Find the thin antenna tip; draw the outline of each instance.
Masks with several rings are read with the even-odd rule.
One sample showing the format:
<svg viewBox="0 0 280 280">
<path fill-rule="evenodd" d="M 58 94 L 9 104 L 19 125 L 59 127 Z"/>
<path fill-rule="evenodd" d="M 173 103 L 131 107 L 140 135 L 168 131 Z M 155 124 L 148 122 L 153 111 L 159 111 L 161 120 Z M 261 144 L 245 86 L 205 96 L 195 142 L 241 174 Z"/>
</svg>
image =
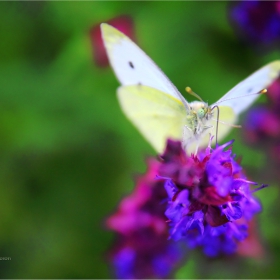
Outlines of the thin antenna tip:
<svg viewBox="0 0 280 280">
<path fill-rule="evenodd" d="M 263 89 L 258 93 L 263 94 L 267 93 L 267 89 Z"/>
<path fill-rule="evenodd" d="M 190 87 L 187 86 L 185 89 L 188 94 L 192 95 L 198 99 L 202 102 L 203 102 L 202 98 L 194 92 L 193 91 Z"/>
</svg>

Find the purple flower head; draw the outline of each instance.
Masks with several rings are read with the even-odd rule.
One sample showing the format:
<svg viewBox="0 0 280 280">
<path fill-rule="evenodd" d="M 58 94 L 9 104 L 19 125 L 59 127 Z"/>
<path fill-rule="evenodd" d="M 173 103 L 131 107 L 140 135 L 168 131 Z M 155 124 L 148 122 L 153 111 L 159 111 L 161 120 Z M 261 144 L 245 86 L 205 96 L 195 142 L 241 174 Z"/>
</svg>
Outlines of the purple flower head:
<svg viewBox="0 0 280 280">
<path fill-rule="evenodd" d="M 256 47 L 271 47 L 275 45 L 279 45 L 280 41 L 280 1 L 249 1 L 243 0 L 231 4 L 229 16 L 231 21 L 240 37 L 245 41 L 251 44 Z"/>
<path fill-rule="evenodd" d="M 209 256 L 215 256 L 220 253 L 234 253 L 237 247 L 236 243 L 246 237 L 247 223 L 253 215 L 261 210 L 260 204 L 252 195 L 250 188 L 250 184 L 256 184 L 247 180 L 243 174 L 241 166 L 235 161 L 235 156 L 229 146 L 234 142 L 231 141 L 212 150 L 209 146 L 195 155 L 188 156 L 181 147 L 181 143 L 176 141 L 168 140 L 166 149 L 162 156 L 162 163 L 159 167 L 159 178 L 165 182 L 165 188 L 169 198 L 169 202 L 165 214 L 169 220 L 171 228 L 170 233 L 170 238 L 176 240 L 185 239 L 190 247 L 202 246 L 205 253 Z M 214 243 L 218 246 L 215 250 L 211 247 Z M 238 224 L 241 220 L 242 218 L 243 224 Z"/>
<path fill-rule="evenodd" d="M 114 214 L 107 219 L 107 226 L 117 233 L 116 246 L 110 251 L 110 261 L 117 277 L 134 279 L 145 278 L 167 278 L 178 265 L 187 252 L 186 247 L 181 243 L 177 243 L 168 239 L 169 234 L 168 227 L 164 213 L 166 208 L 167 200 L 167 196 L 164 187 L 164 183 L 156 178 L 160 164 L 157 160 L 148 160 L 148 170 L 146 174 L 138 178 L 134 191 L 128 196 L 121 201 L 117 210 Z"/>
</svg>

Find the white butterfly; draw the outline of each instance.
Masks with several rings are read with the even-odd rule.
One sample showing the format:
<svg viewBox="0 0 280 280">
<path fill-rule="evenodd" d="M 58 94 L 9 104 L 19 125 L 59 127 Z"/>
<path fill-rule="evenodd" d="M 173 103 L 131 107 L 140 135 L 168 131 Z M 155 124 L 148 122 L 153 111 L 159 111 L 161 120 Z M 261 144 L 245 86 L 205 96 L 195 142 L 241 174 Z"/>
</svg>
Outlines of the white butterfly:
<svg viewBox="0 0 280 280">
<path fill-rule="evenodd" d="M 122 33 L 110 25 L 103 23 L 101 27 L 103 39 L 111 65 L 114 70 L 116 75 L 122 86 L 117 89 L 118 97 L 122 110 L 131 121 L 139 130 L 147 140 L 153 146 L 157 152 L 162 153 L 165 147 L 167 138 L 182 140 L 185 149 L 189 152 L 193 152 L 198 145 L 205 146 L 209 141 L 209 131 L 212 135 L 216 133 L 217 117 L 220 122 L 218 136 L 218 140 L 224 137 L 230 130 L 237 120 L 237 116 L 252 104 L 259 95 L 254 93 L 260 92 L 276 79 L 280 73 L 280 61 L 275 61 L 265 66 L 234 87 L 219 100 L 210 106 L 206 103 L 201 101 L 196 101 L 188 103 L 177 89 L 161 70 L 138 46 Z M 219 118 L 217 114 L 218 110 L 214 110 L 214 106 L 219 107 Z"/>
</svg>

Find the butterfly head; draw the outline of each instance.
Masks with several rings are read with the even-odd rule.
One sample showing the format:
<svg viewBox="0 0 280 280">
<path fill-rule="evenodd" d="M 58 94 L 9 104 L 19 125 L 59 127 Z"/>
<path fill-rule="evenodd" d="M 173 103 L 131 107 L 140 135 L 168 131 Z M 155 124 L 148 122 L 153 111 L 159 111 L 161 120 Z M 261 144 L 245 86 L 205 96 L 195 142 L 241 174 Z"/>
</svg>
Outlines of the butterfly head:
<svg viewBox="0 0 280 280">
<path fill-rule="evenodd" d="M 196 115 L 199 120 L 203 120 L 204 119 L 208 120 L 211 115 L 212 115 L 211 111 L 212 111 L 208 104 L 204 102 L 200 96 L 194 92 L 193 91 L 190 87 L 187 87 L 185 88 L 186 92 L 200 100 L 201 101 L 196 101 L 192 102 L 190 107 L 191 113 L 192 115 Z"/>
<path fill-rule="evenodd" d="M 212 114 L 210 106 L 207 103 L 199 101 L 193 101 L 192 103 L 191 101 L 190 107 L 192 114 L 196 115 L 199 120 L 208 120 L 211 116 Z"/>
</svg>

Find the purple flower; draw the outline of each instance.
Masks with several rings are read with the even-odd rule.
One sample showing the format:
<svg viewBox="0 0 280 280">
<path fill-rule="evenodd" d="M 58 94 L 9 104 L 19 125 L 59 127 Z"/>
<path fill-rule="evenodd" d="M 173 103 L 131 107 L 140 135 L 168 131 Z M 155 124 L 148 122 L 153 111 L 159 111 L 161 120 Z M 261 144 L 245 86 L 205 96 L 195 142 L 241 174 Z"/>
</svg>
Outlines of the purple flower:
<svg viewBox="0 0 280 280">
<path fill-rule="evenodd" d="M 247 231 L 248 227 L 244 224 L 240 225 L 236 223 L 226 223 L 226 224 L 216 227 L 207 226 L 204 236 L 205 237 L 201 239 L 200 244 L 203 248 L 203 252 L 210 257 L 216 257 L 220 255 L 228 255 L 232 254 L 236 252 L 238 243 L 235 241 L 243 241 L 247 236 Z"/>
<path fill-rule="evenodd" d="M 267 94 L 268 98 L 269 104 L 275 111 L 279 112 L 280 104 L 280 78 L 279 78 L 276 80 L 269 86 Z"/>
<path fill-rule="evenodd" d="M 109 258 L 116 276 L 120 278 L 165 278 L 170 277 L 175 268 L 179 266 L 191 249 L 201 247 L 204 253 L 210 257 L 235 253 L 239 247 L 239 242 L 246 239 L 249 222 L 252 218 L 261 208 L 259 202 L 252 196 L 253 192 L 266 186 L 262 186 L 252 192 L 248 186 L 253 183 L 248 181 L 243 174 L 241 166 L 234 159 L 230 146 L 233 141 L 213 149 L 208 147 L 195 155 L 188 156 L 182 148 L 181 142 L 168 140 L 166 149 L 159 161 L 151 158 L 148 162 L 148 169 L 145 175 L 138 177 L 135 188 L 132 193 L 121 201 L 116 212 L 107 219 L 107 227 L 117 233 L 114 247 L 110 250 Z"/>
<path fill-rule="evenodd" d="M 245 123 L 244 128 L 245 126 L 246 141 L 252 144 L 257 144 L 260 140 L 264 141 L 265 139 L 276 138 L 280 136 L 280 121 L 278 114 L 269 108 L 268 106 L 261 105 L 256 107 L 248 113 Z"/>
<path fill-rule="evenodd" d="M 279 45 L 280 39 L 280 1 L 248 1 L 245 0 L 232 3 L 230 7 L 229 17 L 238 34 L 243 40 L 256 47 L 271 47 L 275 45 Z"/>
<path fill-rule="evenodd" d="M 236 162 L 230 148 L 226 150 L 234 141 L 231 141 L 213 150 L 209 147 L 201 151 L 196 155 L 188 156 L 182 148 L 180 142 L 169 140 L 165 151 L 161 157 L 163 161 L 159 167 L 159 179 L 165 182 L 165 188 L 169 198 L 168 208 L 165 212 L 171 228 L 170 233 L 170 238 L 176 240 L 186 240 L 188 244 L 191 248 L 202 246 L 205 253 L 209 256 L 215 256 L 222 253 L 230 254 L 236 251 L 237 247 L 237 242 L 246 238 L 248 221 L 261 209 L 259 202 L 253 197 L 250 188 L 250 184 L 256 184 L 247 180 L 243 174 L 241 166 Z"/>
<path fill-rule="evenodd" d="M 122 200 L 116 212 L 112 216 L 107 219 L 107 226 L 111 229 L 117 232 L 116 244 L 110 253 L 110 262 L 112 263 L 115 273 L 118 278 L 165 278 L 171 275 L 172 271 L 178 266 L 187 252 L 187 248 L 181 243 L 177 243 L 168 239 L 168 225 L 164 214 L 167 202 L 167 196 L 164 187 L 164 182 L 155 179 L 160 163 L 155 160 L 148 160 L 148 170 L 145 175 L 138 178 L 134 191 Z"/>
</svg>

